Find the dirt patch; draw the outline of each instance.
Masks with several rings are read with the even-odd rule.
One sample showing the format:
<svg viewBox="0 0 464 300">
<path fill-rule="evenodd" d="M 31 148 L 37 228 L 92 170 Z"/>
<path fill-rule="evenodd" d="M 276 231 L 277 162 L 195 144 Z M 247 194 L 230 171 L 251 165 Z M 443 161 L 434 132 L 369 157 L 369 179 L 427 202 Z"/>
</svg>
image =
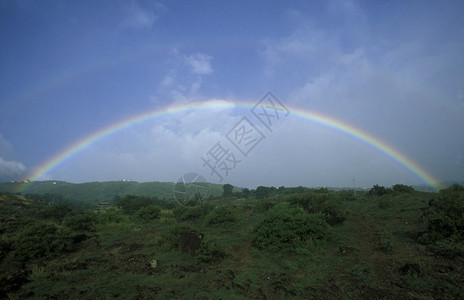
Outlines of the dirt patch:
<svg viewBox="0 0 464 300">
<path fill-rule="evenodd" d="M 200 248 L 203 237 L 203 235 L 193 231 L 191 232 L 184 233 L 179 242 L 179 246 L 178 247 L 182 252 L 192 254 L 190 255 L 195 255 L 195 252 Z"/>
</svg>

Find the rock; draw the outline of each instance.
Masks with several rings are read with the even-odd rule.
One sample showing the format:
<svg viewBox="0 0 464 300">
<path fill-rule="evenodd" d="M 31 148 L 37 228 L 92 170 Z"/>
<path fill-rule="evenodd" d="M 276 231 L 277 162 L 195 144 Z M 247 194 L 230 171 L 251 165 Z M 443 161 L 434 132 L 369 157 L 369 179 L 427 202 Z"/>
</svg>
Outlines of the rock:
<svg viewBox="0 0 464 300">
<path fill-rule="evenodd" d="M 154 259 L 149 262 L 150 266 L 152 269 L 156 269 L 158 267 L 158 263 L 157 260 Z"/>
<path fill-rule="evenodd" d="M 398 270 L 401 276 L 402 275 L 408 275 L 413 277 L 417 277 L 423 275 L 423 273 L 422 269 L 419 264 L 415 263 L 406 263 L 406 264 L 399 268 Z"/>
<path fill-rule="evenodd" d="M 179 248 L 182 252 L 189 253 L 192 255 L 195 255 L 195 251 L 196 251 L 200 248 L 203 236 L 204 235 L 194 232 L 196 231 L 190 231 L 192 232 L 185 233 L 181 238 L 179 242 Z"/>
</svg>

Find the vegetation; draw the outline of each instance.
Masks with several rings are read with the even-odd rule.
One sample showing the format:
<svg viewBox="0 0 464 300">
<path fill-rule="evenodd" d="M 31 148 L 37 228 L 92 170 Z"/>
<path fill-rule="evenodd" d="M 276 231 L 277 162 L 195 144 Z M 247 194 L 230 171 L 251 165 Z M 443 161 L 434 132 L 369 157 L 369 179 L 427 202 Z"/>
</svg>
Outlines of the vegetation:
<svg viewBox="0 0 464 300">
<path fill-rule="evenodd" d="M 441 190 L 437 198 L 430 200 L 429 206 L 426 210 L 427 233 L 422 236 L 420 240 L 426 244 L 444 240 L 448 240 L 454 243 L 461 243 L 464 239 L 464 187 L 457 185 L 452 185 L 451 187 Z"/>
<path fill-rule="evenodd" d="M 22 299 L 33 298 L 82 298 L 86 299 L 119 297 L 124 299 L 181 298 L 203 299 L 306 298 L 405 298 L 458 298 L 464 294 L 464 187 L 456 184 L 437 193 L 420 192 L 408 186 L 398 185 L 388 188 L 376 185 L 369 192 L 333 191 L 326 189 L 259 187 L 255 190 L 235 190 L 222 186 L 221 194 L 212 196 L 203 203 L 190 203 L 186 206 L 174 205 L 155 196 L 121 195 L 108 204 L 99 205 L 95 202 L 70 202 L 58 194 L 22 194 L 0 193 L 0 298 Z"/>
<path fill-rule="evenodd" d="M 267 249 L 271 251 L 279 251 L 293 249 L 307 245 L 312 245 L 331 238 L 332 230 L 321 213 L 309 214 L 300 207 L 291 206 L 289 202 L 281 202 L 272 208 L 269 212 L 267 216 L 254 230 L 255 236 L 253 240 L 253 245 L 260 249 Z"/>
<path fill-rule="evenodd" d="M 173 191 L 173 184 L 168 182 L 145 182 L 141 183 L 128 180 L 121 181 L 95 182 L 80 183 L 78 184 L 61 181 L 48 181 L 34 182 L 26 184 L 19 182 L 8 182 L 0 183 L 0 193 L 15 193 L 20 190 L 25 194 L 36 195 L 40 197 L 48 195 L 51 201 L 59 202 L 65 199 L 72 201 L 73 204 L 81 205 L 88 204 L 95 205 L 99 202 L 111 202 L 123 198 L 128 195 L 150 198 L 155 194 L 159 201 L 156 204 L 162 208 L 173 208 L 172 202 L 163 201 L 171 198 Z M 217 184 L 209 184 L 209 194 L 213 196 L 221 196 L 223 192 L 223 185 Z M 170 207 L 162 207 L 167 204 Z"/>
<path fill-rule="evenodd" d="M 234 210 L 233 210 L 229 207 L 223 206 L 219 206 L 221 207 L 217 207 L 210 213 L 206 216 L 206 222 L 208 225 L 212 225 L 228 223 L 232 223 L 236 222 L 238 218 Z"/>
<path fill-rule="evenodd" d="M 230 184 L 224 184 L 223 187 L 223 195 L 224 197 L 228 197 L 232 196 L 233 192 L 233 188 L 235 188 Z"/>
</svg>

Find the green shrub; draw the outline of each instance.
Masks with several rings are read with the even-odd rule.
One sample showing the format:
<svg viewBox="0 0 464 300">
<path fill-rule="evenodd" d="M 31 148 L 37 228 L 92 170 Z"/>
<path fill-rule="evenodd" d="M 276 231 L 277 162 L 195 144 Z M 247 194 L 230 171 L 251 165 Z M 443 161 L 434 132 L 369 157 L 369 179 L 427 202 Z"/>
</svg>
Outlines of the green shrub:
<svg viewBox="0 0 464 300">
<path fill-rule="evenodd" d="M 219 240 L 216 236 L 212 236 L 207 235 L 203 239 L 201 243 L 200 249 L 197 250 L 196 253 L 195 261 L 198 263 L 202 262 L 207 263 L 217 261 L 224 258 L 226 254 L 224 248 Z"/>
<path fill-rule="evenodd" d="M 161 213 L 161 208 L 156 205 L 148 205 L 150 206 L 143 207 L 138 210 L 135 215 L 141 220 L 145 221 L 149 221 L 160 218 Z"/>
<path fill-rule="evenodd" d="M 0 239 L 0 262 L 5 258 L 12 249 L 12 246 L 10 242 L 6 240 L 2 239 Z"/>
<path fill-rule="evenodd" d="M 317 193 L 313 191 L 303 194 L 299 194 L 290 196 L 288 199 L 289 203 L 293 205 L 298 205 L 305 209 L 308 212 L 316 212 L 316 209 L 319 213 L 320 212 L 320 208 L 322 203 L 324 203 L 329 200 L 329 196 L 328 193 L 321 193 L 319 192 Z"/>
<path fill-rule="evenodd" d="M 98 223 L 104 224 L 113 223 L 121 223 L 127 217 L 120 212 L 122 211 L 112 208 L 101 211 L 98 215 L 97 218 Z"/>
<path fill-rule="evenodd" d="M 58 203 L 60 204 L 56 204 L 48 206 L 48 205 L 41 208 L 41 210 L 37 213 L 37 217 L 39 218 L 53 220 L 57 221 L 61 221 L 72 212 L 72 207 L 68 204 L 62 204 Z"/>
<path fill-rule="evenodd" d="M 348 214 L 347 211 L 343 210 L 341 204 L 340 200 L 333 199 L 330 197 L 328 192 L 324 192 L 324 189 L 321 189 L 316 192 L 312 192 L 301 195 L 294 195 L 289 198 L 289 202 L 294 205 L 298 205 L 304 208 L 307 212 L 311 214 L 315 214 L 320 213 L 324 215 L 326 220 L 330 225 L 334 225 L 343 223 L 346 219 Z"/>
<path fill-rule="evenodd" d="M 78 231 L 86 231 L 95 232 L 96 230 L 97 216 L 95 213 L 91 212 L 86 212 L 84 213 L 78 214 L 67 218 L 64 220 L 64 224 L 73 230 Z"/>
<path fill-rule="evenodd" d="M 446 189 L 440 191 L 438 198 L 430 201 L 429 206 L 426 211 L 427 229 L 427 233 L 420 237 L 420 242 L 425 243 L 430 243 L 445 239 L 450 239 L 457 242 L 464 241 L 464 187 L 457 185 L 453 185 Z"/>
<path fill-rule="evenodd" d="M 380 198 L 379 199 L 378 204 L 379 208 L 384 209 L 390 208 L 394 206 L 395 203 L 394 203 L 392 199 L 388 198 L 382 198 L 384 197 Z"/>
<path fill-rule="evenodd" d="M 180 205 L 176 207 L 172 210 L 173 215 L 177 220 L 181 220 L 181 217 L 182 215 L 188 208 L 184 206 Z"/>
<path fill-rule="evenodd" d="M 379 232 L 380 238 L 380 242 L 381 250 L 387 253 L 391 253 L 394 251 L 395 245 L 395 241 L 393 236 L 392 233 L 384 229 Z"/>
<path fill-rule="evenodd" d="M 415 191 L 415 189 L 413 187 L 401 184 L 395 184 L 392 188 L 393 192 L 398 193 L 411 193 Z"/>
<path fill-rule="evenodd" d="M 192 207 L 188 207 L 180 206 L 173 210 L 173 214 L 176 218 L 177 220 L 182 221 L 191 221 L 200 219 L 200 218 L 205 216 L 211 211 L 214 209 L 214 205 L 208 204 L 204 204 L 198 206 Z"/>
<path fill-rule="evenodd" d="M 275 203 L 276 205 L 275 201 L 272 201 L 268 199 L 262 199 L 264 200 L 259 200 L 256 202 L 255 209 L 257 211 L 267 211 L 274 207 Z"/>
<path fill-rule="evenodd" d="M 160 235 L 158 242 L 159 245 L 164 247 L 168 249 L 169 250 L 178 248 L 180 240 L 185 233 L 192 232 L 193 229 L 190 226 L 182 224 L 179 224 L 174 226 L 166 228 Z"/>
<path fill-rule="evenodd" d="M 383 186 L 375 185 L 369 190 L 368 195 L 372 195 L 381 196 L 392 192 L 392 190 L 388 188 L 386 188 Z"/>
<path fill-rule="evenodd" d="M 208 225 L 212 225 L 224 223 L 233 223 L 237 221 L 237 216 L 234 211 L 230 208 L 228 207 L 222 206 L 216 208 L 206 216 L 206 222 Z"/>
<path fill-rule="evenodd" d="M 461 242 L 457 242 L 457 241 L 450 238 L 451 239 L 447 239 L 441 240 L 436 243 L 440 248 L 436 250 L 437 254 L 444 257 L 448 259 L 455 259 L 455 257 L 460 256 L 464 256 L 464 244 L 461 240 Z"/>
<path fill-rule="evenodd" d="M 272 251 L 276 251 L 292 249 L 307 244 L 317 244 L 332 237 L 333 233 L 332 229 L 326 221 L 322 214 L 310 214 L 304 211 L 301 207 L 293 206 L 287 202 L 283 202 L 278 204 L 272 209 L 268 213 L 267 217 L 254 229 L 254 234 L 253 245 L 260 249 L 269 249 Z"/>
<path fill-rule="evenodd" d="M 147 197 L 144 197 L 132 195 L 128 195 L 123 198 L 117 202 L 117 206 L 120 207 L 125 214 L 133 214 L 139 210 L 140 209 L 147 206 L 155 204 L 155 200 Z"/>
<path fill-rule="evenodd" d="M 352 191 L 354 190 L 344 190 L 337 192 L 336 195 L 337 200 L 346 201 L 352 201 L 356 200 L 355 193 Z"/>
<path fill-rule="evenodd" d="M 32 259 L 45 258 L 50 258 L 62 253 L 68 252 L 73 250 L 73 237 L 69 229 L 59 227 L 55 224 L 44 223 L 40 223 L 29 228 L 20 233 L 18 237 L 14 242 L 14 256 L 17 261 L 25 262 Z"/>
</svg>

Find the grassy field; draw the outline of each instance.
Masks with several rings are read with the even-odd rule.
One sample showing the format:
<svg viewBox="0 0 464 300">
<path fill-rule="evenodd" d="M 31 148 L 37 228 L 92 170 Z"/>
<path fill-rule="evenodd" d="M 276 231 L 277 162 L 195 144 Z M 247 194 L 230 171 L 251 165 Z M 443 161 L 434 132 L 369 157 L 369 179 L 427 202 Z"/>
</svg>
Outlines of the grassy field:
<svg viewBox="0 0 464 300">
<path fill-rule="evenodd" d="M 2 257 L 2 296 L 13 299 L 103 299 L 119 297 L 125 299 L 279 299 L 296 298 L 341 299 L 355 298 L 376 299 L 441 299 L 460 298 L 464 293 L 464 251 L 460 240 L 439 240 L 432 242 L 419 242 L 422 235 L 432 228 L 428 214 L 430 201 L 440 194 L 422 192 L 392 193 L 381 196 L 365 194 L 354 196 L 348 192 L 317 190 L 300 194 L 274 195 L 265 199 L 245 198 L 218 199 L 200 207 L 164 209 L 156 219 L 147 221 L 139 220 L 133 215 L 125 215 L 115 208 L 109 210 L 120 215 L 118 221 L 104 221 L 98 215 L 92 230 L 74 232 L 74 242 L 78 233 L 84 236 L 83 241 L 75 242 L 73 250 L 41 259 L 37 258 L 15 263 L 15 242 L 3 247 Z M 1 202 L 3 206 L 29 201 L 22 196 L 4 195 Z M 21 235 L 4 227 L 2 239 L 6 244 Z M 16 213 L 16 204 L 8 216 L 2 215 L 4 225 L 12 221 L 11 214 Z M 67 224 L 65 218 L 57 225 Z M 197 235 L 201 245 L 195 245 Z"/>
</svg>

